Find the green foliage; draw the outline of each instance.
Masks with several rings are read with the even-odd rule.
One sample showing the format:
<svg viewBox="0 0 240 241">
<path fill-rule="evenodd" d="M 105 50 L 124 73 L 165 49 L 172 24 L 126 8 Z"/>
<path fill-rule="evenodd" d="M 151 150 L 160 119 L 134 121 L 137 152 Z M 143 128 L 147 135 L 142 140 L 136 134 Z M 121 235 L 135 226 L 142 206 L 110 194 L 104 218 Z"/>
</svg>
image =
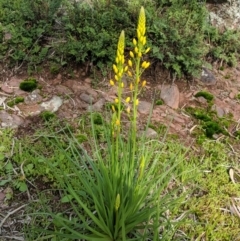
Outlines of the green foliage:
<svg viewBox="0 0 240 241">
<path fill-rule="evenodd" d="M 51 120 L 51 119 L 56 117 L 56 115 L 50 111 L 43 111 L 40 115 L 43 119 L 43 120 L 47 121 Z"/>
<path fill-rule="evenodd" d="M 162 100 L 156 100 L 155 104 L 158 105 L 163 105 L 164 103 L 164 101 Z"/>
<path fill-rule="evenodd" d="M 206 50 L 204 42 L 204 30 L 206 25 L 207 13 L 204 5 L 200 5 L 197 0 L 192 1 L 180 0 L 173 0 L 171 1 L 161 1 L 154 9 L 149 10 L 148 17 L 149 18 L 148 23 L 149 27 L 148 29 L 149 35 L 152 45 L 152 57 L 158 60 L 168 69 L 172 72 L 173 76 L 181 77 L 182 76 L 198 76 L 202 67 L 204 54 Z"/>
<path fill-rule="evenodd" d="M 19 88 L 22 90 L 31 92 L 32 91 L 37 88 L 37 82 L 35 78 L 29 78 L 27 79 L 26 79 L 22 82 L 20 83 Z"/>
<path fill-rule="evenodd" d="M 23 102 L 24 102 L 24 97 L 19 96 L 15 98 L 13 99 L 15 100 L 8 101 L 7 104 L 8 106 L 12 107 L 17 104 Z"/>
<path fill-rule="evenodd" d="M 208 53 L 205 57 L 213 59 L 211 60 L 220 62 L 220 66 L 225 63 L 231 66 L 236 66 L 237 63 L 240 56 L 240 45 L 239 40 L 240 36 L 240 32 L 236 30 L 226 30 L 222 32 L 221 31 L 213 27 L 209 26 L 206 30 L 205 34 L 210 47 Z"/>
<path fill-rule="evenodd" d="M 201 91 L 197 93 L 196 92 L 195 97 L 203 97 L 209 102 L 211 102 L 214 98 L 215 97 L 211 94 L 205 91 Z"/>
</svg>

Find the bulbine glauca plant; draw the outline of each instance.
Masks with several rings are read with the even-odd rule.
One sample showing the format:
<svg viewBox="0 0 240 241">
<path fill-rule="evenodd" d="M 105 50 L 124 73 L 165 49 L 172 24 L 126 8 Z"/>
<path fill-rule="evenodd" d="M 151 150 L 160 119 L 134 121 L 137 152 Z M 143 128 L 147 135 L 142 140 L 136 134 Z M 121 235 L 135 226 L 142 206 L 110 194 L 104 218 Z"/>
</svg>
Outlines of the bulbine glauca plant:
<svg viewBox="0 0 240 241">
<path fill-rule="evenodd" d="M 94 139 L 93 158 L 79 144 L 76 139 L 67 137 L 71 145 L 68 149 L 73 153 L 63 152 L 65 159 L 69 161 L 69 168 L 72 172 L 64 176 L 65 170 L 55 169 L 63 165 L 51 166 L 56 174 L 56 178 L 62 187 L 64 193 L 71 204 L 73 212 L 70 220 L 67 215 L 52 214 L 53 220 L 58 226 L 54 226 L 55 231 L 44 232 L 52 235 L 60 240 L 77 240 L 75 239 L 95 241 L 158 240 L 170 240 L 165 234 L 171 232 L 173 227 L 165 213 L 170 213 L 171 205 L 176 204 L 172 194 L 167 191 L 167 186 L 171 179 L 173 171 L 177 164 L 178 153 L 172 155 L 166 162 L 162 154 L 163 144 L 157 140 L 146 140 L 137 137 L 137 109 L 139 102 L 138 95 L 146 85 L 146 80 L 141 79 L 143 71 L 149 67 L 150 63 L 143 60 L 143 55 L 151 50 L 147 46 L 144 7 L 140 11 L 137 29 L 137 37 L 133 39 L 133 50 L 129 52 L 128 60 L 126 60 L 124 51 L 125 41 L 124 30 L 120 35 L 117 48 L 117 56 L 113 65 L 114 77 L 110 82 L 111 85 L 117 85 L 118 94 L 113 105 L 111 128 L 106 124 L 104 131 L 105 143 L 99 143 L 97 138 Z M 122 116 L 124 110 L 129 116 L 131 125 L 127 138 L 123 131 Z M 126 74 L 128 78 L 128 83 L 122 79 Z M 92 128 L 94 133 L 94 123 L 92 117 Z"/>
</svg>

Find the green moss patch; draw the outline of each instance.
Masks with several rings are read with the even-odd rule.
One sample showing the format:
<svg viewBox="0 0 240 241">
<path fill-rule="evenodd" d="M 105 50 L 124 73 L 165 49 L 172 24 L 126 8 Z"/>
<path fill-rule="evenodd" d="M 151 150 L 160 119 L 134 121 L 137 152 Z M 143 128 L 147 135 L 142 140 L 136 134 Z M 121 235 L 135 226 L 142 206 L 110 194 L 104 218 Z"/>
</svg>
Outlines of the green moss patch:
<svg viewBox="0 0 240 241">
<path fill-rule="evenodd" d="M 37 82 L 35 78 L 29 78 L 27 79 L 26 79 L 22 82 L 20 83 L 19 87 L 20 89 L 25 91 L 30 92 L 37 88 Z"/>
<path fill-rule="evenodd" d="M 214 96 L 210 93 L 205 91 L 202 91 L 198 92 L 196 95 L 195 93 L 195 97 L 201 97 L 205 98 L 208 102 L 211 102 L 214 98 Z"/>
<path fill-rule="evenodd" d="M 13 107 L 15 105 L 19 103 L 24 102 L 24 97 L 18 96 L 20 97 L 17 97 L 13 100 L 7 102 L 7 104 L 9 107 Z"/>
</svg>

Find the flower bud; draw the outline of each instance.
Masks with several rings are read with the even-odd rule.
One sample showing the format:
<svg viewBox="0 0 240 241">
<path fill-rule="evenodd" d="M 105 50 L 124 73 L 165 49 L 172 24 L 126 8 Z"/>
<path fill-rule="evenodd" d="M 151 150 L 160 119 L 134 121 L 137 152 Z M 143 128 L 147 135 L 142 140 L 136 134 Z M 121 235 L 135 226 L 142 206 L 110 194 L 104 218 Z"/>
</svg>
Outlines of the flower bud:
<svg viewBox="0 0 240 241">
<path fill-rule="evenodd" d="M 126 110 L 126 111 L 129 115 L 130 111 L 130 107 L 128 106 Z"/>
<path fill-rule="evenodd" d="M 128 66 L 125 66 L 124 71 L 125 72 L 129 71 L 128 70 Z"/>
<path fill-rule="evenodd" d="M 111 78 L 110 83 L 111 84 L 109 85 L 114 86 L 114 82 Z"/>
<path fill-rule="evenodd" d="M 138 98 L 137 100 L 136 98 L 135 105 L 138 106 L 139 102 Z"/>
<path fill-rule="evenodd" d="M 117 127 L 118 126 L 120 125 L 120 120 L 118 118 L 115 123 Z"/>
<path fill-rule="evenodd" d="M 118 69 L 116 65 L 114 63 L 113 65 L 113 69 L 116 75 L 118 73 Z"/>
<path fill-rule="evenodd" d="M 129 89 L 132 91 L 133 89 L 133 84 L 131 82 L 130 85 Z"/>
<path fill-rule="evenodd" d="M 122 81 L 121 85 L 122 89 L 124 87 L 124 83 Z"/>
<path fill-rule="evenodd" d="M 150 50 L 150 47 L 148 47 L 145 52 L 146 55 Z"/>
<path fill-rule="evenodd" d="M 115 80 L 118 81 L 119 79 L 119 78 L 116 74 L 115 76 Z"/>
<path fill-rule="evenodd" d="M 135 38 L 133 39 L 133 43 L 136 47 L 137 43 L 137 42 Z"/>
<path fill-rule="evenodd" d="M 117 98 L 113 101 L 117 104 L 119 103 L 119 102 L 118 98 Z"/>
<path fill-rule="evenodd" d="M 146 81 L 145 79 L 142 83 L 142 87 L 145 87 L 146 85 Z"/>
<path fill-rule="evenodd" d="M 128 63 L 129 67 L 132 67 L 132 61 L 130 60 L 128 60 Z"/>
<path fill-rule="evenodd" d="M 134 54 L 131 50 L 130 52 L 130 56 L 133 58 L 134 58 Z"/>
<path fill-rule="evenodd" d="M 130 97 L 127 97 L 125 101 L 127 102 L 125 103 L 129 103 L 130 101 Z"/>
<path fill-rule="evenodd" d="M 136 46 L 134 49 L 135 53 L 138 53 L 138 48 Z"/>
<path fill-rule="evenodd" d="M 129 77 L 132 77 L 132 73 L 129 71 L 127 72 Z"/>
</svg>

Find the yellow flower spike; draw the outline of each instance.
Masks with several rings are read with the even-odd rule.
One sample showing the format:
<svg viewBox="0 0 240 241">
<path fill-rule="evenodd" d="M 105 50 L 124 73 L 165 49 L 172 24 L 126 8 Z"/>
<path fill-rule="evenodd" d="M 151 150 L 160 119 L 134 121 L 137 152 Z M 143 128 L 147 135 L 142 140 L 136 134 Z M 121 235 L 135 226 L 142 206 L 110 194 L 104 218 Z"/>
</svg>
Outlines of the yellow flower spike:
<svg viewBox="0 0 240 241">
<path fill-rule="evenodd" d="M 138 48 L 136 46 L 134 49 L 135 53 L 138 53 Z"/>
<path fill-rule="evenodd" d="M 150 47 L 148 47 L 145 52 L 146 55 L 150 50 Z"/>
<path fill-rule="evenodd" d="M 132 73 L 129 71 L 127 72 L 129 77 L 132 77 Z"/>
<path fill-rule="evenodd" d="M 134 46 L 138 45 L 137 44 L 137 42 L 135 38 L 134 37 L 133 42 Z"/>
<path fill-rule="evenodd" d="M 140 100 L 136 99 L 135 104 L 137 107 L 139 105 L 139 101 Z"/>
<path fill-rule="evenodd" d="M 115 202 L 115 211 L 117 212 L 120 206 L 120 195 L 118 192 Z"/>
<path fill-rule="evenodd" d="M 133 58 L 134 58 L 134 54 L 131 50 L 130 52 L 130 56 Z"/>
<path fill-rule="evenodd" d="M 125 101 L 127 103 L 129 103 L 131 99 L 129 98 L 131 97 L 127 97 Z"/>
<path fill-rule="evenodd" d="M 142 87 L 145 87 L 146 85 L 146 81 L 145 79 L 142 83 Z"/>
<path fill-rule="evenodd" d="M 124 83 L 122 81 L 121 86 L 123 89 L 124 87 Z"/>
<path fill-rule="evenodd" d="M 130 107 L 128 106 L 126 110 L 126 111 L 129 115 L 130 111 Z"/>
<path fill-rule="evenodd" d="M 113 112 L 115 112 L 116 111 L 114 105 L 111 106 Z"/>
<path fill-rule="evenodd" d="M 118 69 L 116 65 L 114 63 L 113 65 L 113 69 L 116 74 L 118 73 Z"/>
<path fill-rule="evenodd" d="M 137 29 L 142 32 L 140 33 L 143 35 L 145 35 L 145 27 L 146 23 L 145 12 L 144 7 L 141 7 L 140 13 L 139 16 L 138 26 Z"/>
<path fill-rule="evenodd" d="M 110 80 L 110 85 L 113 86 L 114 86 L 114 81 L 112 80 Z"/>
<path fill-rule="evenodd" d="M 119 78 L 116 74 L 115 76 L 115 80 L 118 81 L 119 79 Z"/>
<path fill-rule="evenodd" d="M 128 60 L 128 63 L 129 67 L 133 67 L 131 66 L 133 65 L 131 60 Z"/>
<path fill-rule="evenodd" d="M 119 102 L 118 98 L 117 98 L 113 101 L 117 104 L 119 103 Z"/>
<path fill-rule="evenodd" d="M 124 31 L 122 31 L 119 38 L 118 45 L 118 51 L 119 51 L 122 56 L 124 52 L 125 42 L 125 36 Z"/>
<path fill-rule="evenodd" d="M 120 126 L 120 120 L 117 119 L 115 123 L 117 125 L 115 126 Z"/>
<path fill-rule="evenodd" d="M 129 89 L 132 91 L 133 89 L 133 84 L 131 82 L 130 85 Z"/>
</svg>

